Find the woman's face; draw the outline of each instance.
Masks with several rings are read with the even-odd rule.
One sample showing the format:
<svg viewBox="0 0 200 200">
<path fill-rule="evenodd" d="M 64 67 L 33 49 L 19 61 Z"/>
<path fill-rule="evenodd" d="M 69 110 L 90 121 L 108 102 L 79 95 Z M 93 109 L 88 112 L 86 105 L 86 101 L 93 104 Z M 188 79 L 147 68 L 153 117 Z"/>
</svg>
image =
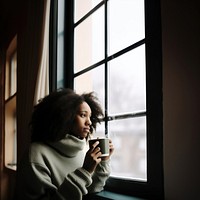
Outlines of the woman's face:
<svg viewBox="0 0 200 200">
<path fill-rule="evenodd" d="M 91 110 L 89 106 L 86 102 L 82 102 L 84 103 L 80 104 L 78 110 L 76 114 L 74 123 L 72 129 L 72 134 L 81 139 L 83 139 L 87 137 L 90 131 L 90 127 L 92 123 L 90 119 L 92 112 L 91 114 Z"/>
</svg>

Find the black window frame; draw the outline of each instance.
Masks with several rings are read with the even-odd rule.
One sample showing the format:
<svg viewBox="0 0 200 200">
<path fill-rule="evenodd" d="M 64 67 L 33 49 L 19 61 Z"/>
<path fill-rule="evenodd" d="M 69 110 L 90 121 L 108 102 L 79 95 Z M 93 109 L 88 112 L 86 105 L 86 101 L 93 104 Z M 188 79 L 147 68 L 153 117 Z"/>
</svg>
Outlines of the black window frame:
<svg viewBox="0 0 200 200">
<path fill-rule="evenodd" d="M 114 178 L 112 177 L 108 179 L 105 190 L 111 191 L 119 193 L 151 199 L 164 199 L 164 189 L 163 166 L 163 124 L 162 101 L 162 54 L 161 31 L 161 15 L 160 0 L 144 0 L 145 4 L 145 39 L 139 42 L 136 46 L 145 43 L 146 49 L 146 102 L 147 112 L 145 113 L 147 118 L 147 182 L 135 181 L 124 179 Z M 74 65 L 73 57 L 74 48 L 73 44 L 74 38 L 74 13 L 73 15 L 74 5 L 73 0 L 65 1 L 65 21 L 64 42 L 65 40 L 64 49 L 64 82 L 63 87 L 74 89 L 73 80 L 77 74 L 74 75 L 73 67 Z M 57 0 L 56 0 L 51 11 L 53 17 L 51 21 L 50 31 L 52 35 L 50 39 L 51 46 L 50 51 L 50 62 L 50 78 L 51 91 L 57 88 L 56 81 L 56 42 L 57 38 L 56 31 L 57 21 L 56 23 L 57 15 Z M 112 120 L 105 112 L 105 121 Z M 100 4 L 106 4 L 108 0 L 103 0 Z"/>
</svg>

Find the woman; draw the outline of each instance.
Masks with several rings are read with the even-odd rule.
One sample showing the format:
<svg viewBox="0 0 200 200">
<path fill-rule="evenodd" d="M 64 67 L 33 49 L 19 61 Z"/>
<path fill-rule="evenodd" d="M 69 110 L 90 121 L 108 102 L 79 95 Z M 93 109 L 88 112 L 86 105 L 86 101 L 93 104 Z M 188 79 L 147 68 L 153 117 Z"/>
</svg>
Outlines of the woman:
<svg viewBox="0 0 200 200">
<path fill-rule="evenodd" d="M 102 152 L 98 146 L 97 148 L 98 142 L 94 143 L 86 153 L 85 149 L 88 140 L 96 128 L 97 123 L 100 123 L 100 119 L 103 115 L 101 107 L 93 93 L 87 93 L 80 95 L 69 89 L 63 89 L 52 93 L 40 101 L 38 105 L 35 106 L 30 124 L 32 136 L 31 139 L 31 144 L 28 152 L 22 160 L 18 168 L 17 177 L 17 198 L 21 200 L 46 199 L 62 199 L 79 200 L 83 198 L 86 194 L 90 193 L 101 192 L 110 173 L 109 159 L 114 150 L 111 140 L 110 143 L 110 153 L 108 157 L 100 158 Z"/>
</svg>

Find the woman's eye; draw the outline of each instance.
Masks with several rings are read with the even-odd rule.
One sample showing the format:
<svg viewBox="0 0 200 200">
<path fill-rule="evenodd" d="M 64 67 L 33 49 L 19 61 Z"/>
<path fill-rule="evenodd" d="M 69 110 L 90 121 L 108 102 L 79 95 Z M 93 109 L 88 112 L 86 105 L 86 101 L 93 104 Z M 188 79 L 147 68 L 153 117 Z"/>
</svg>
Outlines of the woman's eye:
<svg viewBox="0 0 200 200">
<path fill-rule="evenodd" d="M 85 116 L 85 114 L 80 114 L 80 115 L 83 119 Z"/>
</svg>

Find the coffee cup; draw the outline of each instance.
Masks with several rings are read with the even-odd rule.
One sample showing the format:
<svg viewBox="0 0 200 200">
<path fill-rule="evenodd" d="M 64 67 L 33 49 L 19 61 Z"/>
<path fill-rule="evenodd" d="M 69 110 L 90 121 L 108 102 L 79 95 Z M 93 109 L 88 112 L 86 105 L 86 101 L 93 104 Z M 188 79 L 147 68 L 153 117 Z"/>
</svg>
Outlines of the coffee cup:
<svg viewBox="0 0 200 200">
<path fill-rule="evenodd" d="M 96 139 L 91 139 L 89 140 L 89 144 L 90 148 L 96 141 L 99 141 L 99 144 L 96 146 L 99 147 L 102 154 L 101 157 L 109 156 L 109 139 L 107 138 L 94 138 Z"/>
</svg>

